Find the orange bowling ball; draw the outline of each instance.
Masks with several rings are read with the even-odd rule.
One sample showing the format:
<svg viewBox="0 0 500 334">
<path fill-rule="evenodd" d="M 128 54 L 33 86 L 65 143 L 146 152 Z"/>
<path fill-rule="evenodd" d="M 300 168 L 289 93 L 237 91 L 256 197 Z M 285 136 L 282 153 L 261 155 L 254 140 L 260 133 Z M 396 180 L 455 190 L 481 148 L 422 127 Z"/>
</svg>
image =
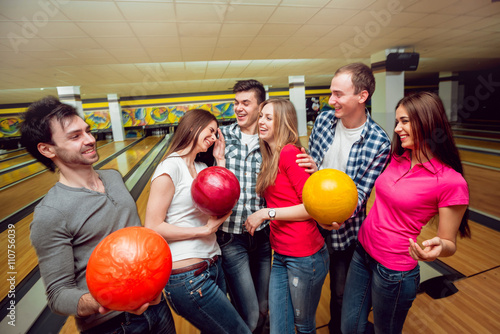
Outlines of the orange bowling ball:
<svg viewBox="0 0 500 334">
<path fill-rule="evenodd" d="M 323 169 L 316 172 L 310 176 L 304 185 L 302 196 L 304 205 L 308 213 L 319 223 L 330 225 L 334 222 L 341 224 L 351 216 L 356 208 L 358 200 L 358 195 L 356 185 L 348 175 L 341 171 L 334 169 Z"/>
<path fill-rule="evenodd" d="M 161 292 L 168 281 L 172 268 L 172 258 L 170 249 L 164 238 L 156 232 L 148 228 L 137 226 L 120 229 L 108 235 L 96 246 L 89 259 L 86 271 L 86 279 L 88 288 L 92 296 L 103 306 L 112 310 L 122 311 L 135 310 L 147 302 L 154 300 Z"/>
</svg>

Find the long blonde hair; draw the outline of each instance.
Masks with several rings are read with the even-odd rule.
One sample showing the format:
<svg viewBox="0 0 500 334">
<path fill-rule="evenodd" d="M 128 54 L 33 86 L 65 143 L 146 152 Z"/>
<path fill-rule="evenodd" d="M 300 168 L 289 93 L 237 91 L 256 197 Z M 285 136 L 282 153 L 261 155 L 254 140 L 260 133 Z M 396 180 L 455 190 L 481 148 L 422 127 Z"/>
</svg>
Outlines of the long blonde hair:
<svg viewBox="0 0 500 334">
<path fill-rule="evenodd" d="M 278 168 L 280 153 L 284 146 L 288 144 L 292 144 L 300 148 L 301 146 L 299 140 L 297 120 L 297 115 L 294 106 L 289 100 L 274 98 L 265 101 L 259 106 L 260 113 L 266 104 L 272 104 L 273 108 L 273 127 L 275 146 L 274 150 L 263 140 L 259 139 L 262 158 L 262 162 L 259 174 L 257 178 L 256 191 L 262 197 L 268 186 L 274 185 L 278 172 Z"/>
</svg>

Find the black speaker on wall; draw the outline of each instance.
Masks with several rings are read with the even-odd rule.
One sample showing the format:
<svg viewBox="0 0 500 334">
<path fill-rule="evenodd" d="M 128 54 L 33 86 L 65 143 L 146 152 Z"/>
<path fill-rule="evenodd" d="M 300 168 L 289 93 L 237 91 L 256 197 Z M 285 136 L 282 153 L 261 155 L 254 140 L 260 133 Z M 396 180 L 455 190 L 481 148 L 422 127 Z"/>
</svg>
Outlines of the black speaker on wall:
<svg viewBox="0 0 500 334">
<path fill-rule="evenodd" d="M 386 71 L 398 71 L 396 72 L 405 71 L 413 71 L 417 70 L 418 65 L 419 61 L 419 53 L 411 52 L 413 53 L 391 53 L 387 55 L 386 62 Z"/>
</svg>

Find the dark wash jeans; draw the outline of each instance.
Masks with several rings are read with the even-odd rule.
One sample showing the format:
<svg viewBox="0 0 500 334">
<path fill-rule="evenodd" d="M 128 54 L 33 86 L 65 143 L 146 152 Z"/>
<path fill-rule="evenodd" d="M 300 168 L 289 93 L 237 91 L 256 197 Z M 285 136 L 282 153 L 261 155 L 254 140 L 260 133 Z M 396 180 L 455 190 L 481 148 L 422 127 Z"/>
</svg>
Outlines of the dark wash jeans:
<svg viewBox="0 0 500 334">
<path fill-rule="evenodd" d="M 414 269 L 407 271 L 397 271 L 389 269 L 377 262 L 364 250 L 362 246 L 358 243 L 348 272 L 343 300 L 341 325 L 343 334 L 358 333 L 369 333 L 373 331 L 384 334 L 401 333 L 408 312 L 417 293 L 420 280 L 420 273 L 418 264 Z M 374 328 L 368 324 L 368 315 L 373 306 Z"/>
<path fill-rule="evenodd" d="M 221 266 L 221 258 L 216 262 L 207 268 L 202 272 L 197 275 L 197 269 L 183 273 L 171 275 L 166 287 L 167 297 L 169 304 L 176 313 L 185 318 L 192 324 L 200 330 L 202 334 L 232 334 L 237 333 L 250 334 L 250 331 L 227 297 L 226 292 L 225 278 Z"/>
<path fill-rule="evenodd" d="M 269 239 L 270 227 L 269 226 L 259 231 L 255 232 L 253 237 L 248 233 L 239 234 L 227 233 L 219 230 L 217 233 L 217 240 L 221 249 L 223 259 L 222 264 L 227 284 L 230 297 L 238 312 L 251 330 L 252 331 L 263 326 L 267 318 L 268 310 L 268 301 L 269 283 L 271 268 L 271 248 Z"/>
</svg>

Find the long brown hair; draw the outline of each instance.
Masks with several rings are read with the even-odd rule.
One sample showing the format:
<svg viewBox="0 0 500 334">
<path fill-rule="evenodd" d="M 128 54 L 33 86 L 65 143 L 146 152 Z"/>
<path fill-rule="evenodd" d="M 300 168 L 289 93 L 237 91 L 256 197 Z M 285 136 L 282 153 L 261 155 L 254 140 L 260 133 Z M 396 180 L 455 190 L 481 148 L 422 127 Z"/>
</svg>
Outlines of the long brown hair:
<svg viewBox="0 0 500 334">
<path fill-rule="evenodd" d="M 273 98 L 265 101 L 260 105 L 259 109 L 261 114 L 263 108 L 268 104 L 272 104 L 273 108 L 273 129 L 275 145 L 274 151 L 264 140 L 259 139 L 262 156 L 262 162 L 259 174 L 257 178 L 256 191 L 262 197 L 267 187 L 273 185 L 276 179 L 278 172 L 278 166 L 280 153 L 284 146 L 288 144 L 292 144 L 298 147 L 301 147 L 299 140 L 296 110 L 290 100 Z"/>
<path fill-rule="evenodd" d="M 190 151 L 184 155 L 186 155 L 192 152 L 196 146 L 201 132 L 213 121 L 217 122 L 216 116 L 204 109 L 191 109 L 186 112 L 184 116 L 182 116 L 176 129 L 165 155 L 167 157 L 172 153 L 180 151 L 190 146 Z M 202 152 L 197 155 L 195 161 L 202 161 L 209 165 L 213 164 L 213 144 L 206 152 Z"/>
<path fill-rule="evenodd" d="M 438 95 L 430 92 L 419 92 L 405 97 L 398 102 L 396 109 L 401 106 L 405 108 L 408 114 L 414 145 L 414 149 L 417 160 L 421 163 L 420 157 L 423 156 L 428 160 L 430 151 L 433 156 L 459 173 L 463 176 L 463 169 L 458 150 L 455 144 L 451 127 L 447 118 L 443 104 Z M 394 132 L 392 147 L 392 152 L 391 156 L 400 156 L 406 151 L 402 146 L 400 137 Z M 469 209 L 467 208 L 460 225 L 459 230 L 461 237 L 470 237 L 470 229 L 468 225 Z"/>
</svg>

